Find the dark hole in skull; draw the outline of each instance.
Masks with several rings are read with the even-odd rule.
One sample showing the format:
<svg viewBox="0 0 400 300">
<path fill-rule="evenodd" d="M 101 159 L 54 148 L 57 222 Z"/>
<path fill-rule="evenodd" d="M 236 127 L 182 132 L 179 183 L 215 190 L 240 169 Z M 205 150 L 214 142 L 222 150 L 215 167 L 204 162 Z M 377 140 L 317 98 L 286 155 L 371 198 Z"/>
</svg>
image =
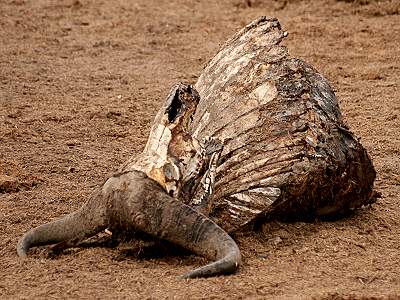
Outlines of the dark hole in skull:
<svg viewBox="0 0 400 300">
<path fill-rule="evenodd" d="M 168 119 L 169 123 L 173 123 L 181 111 L 183 104 L 181 100 L 180 99 L 180 94 L 181 92 L 178 88 L 172 97 L 171 96 L 170 103 L 167 108 Z"/>
</svg>

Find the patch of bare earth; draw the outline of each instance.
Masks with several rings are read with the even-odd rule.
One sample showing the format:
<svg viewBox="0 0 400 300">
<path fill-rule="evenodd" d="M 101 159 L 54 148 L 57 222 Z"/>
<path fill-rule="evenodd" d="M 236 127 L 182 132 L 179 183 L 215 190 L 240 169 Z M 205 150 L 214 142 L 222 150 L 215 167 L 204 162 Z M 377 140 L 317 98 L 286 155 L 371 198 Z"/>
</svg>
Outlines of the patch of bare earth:
<svg viewBox="0 0 400 300">
<path fill-rule="evenodd" d="M 101 1 L 77 0 L 49 1 L 1 0 L 0 5 L 0 141 L 1 181 L 10 180 L 20 187 L 2 189 L 0 196 L 0 299 L 33 298 L 227 299 L 400 299 L 400 196 L 400 29 L 398 1 L 276 1 L 240 0 L 205 1 L 173 0 Z M 266 224 L 259 232 L 237 237 L 245 261 L 240 272 L 232 276 L 186 281 L 179 281 L 177 276 L 204 263 L 203 259 L 194 256 L 157 251 L 140 245 L 114 248 L 106 247 L 76 248 L 54 258 L 48 257 L 44 249 L 36 249 L 26 262 L 16 257 L 15 246 L 19 238 L 26 230 L 79 208 L 98 184 L 120 164 L 143 148 L 154 115 L 171 86 L 178 81 L 195 82 L 203 66 L 233 32 L 260 15 L 277 16 L 290 35 L 285 42 L 292 55 L 304 58 L 324 74 L 335 88 L 346 120 L 372 156 L 377 170 L 376 190 L 383 194 L 377 203 L 346 218 L 330 222 Z M 148 250 L 150 255 L 137 255 Z"/>
</svg>

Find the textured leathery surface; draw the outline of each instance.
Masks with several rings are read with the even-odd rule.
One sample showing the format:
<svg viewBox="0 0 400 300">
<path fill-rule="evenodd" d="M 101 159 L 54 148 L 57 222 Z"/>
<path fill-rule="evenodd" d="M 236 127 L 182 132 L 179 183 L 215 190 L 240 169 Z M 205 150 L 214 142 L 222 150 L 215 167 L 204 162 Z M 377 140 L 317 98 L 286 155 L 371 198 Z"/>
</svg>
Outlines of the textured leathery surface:
<svg viewBox="0 0 400 300">
<path fill-rule="evenodd" d="M 194 137 L 214 136 L 223 140 L 224 146 L 217 172 L 213 204 L 210 214 L 227 230 L 235 230 L 261 217 L 308 219 L 316 216 L 338 214 L 370 202 L 375 172 L 371 162 L 364 149 L 343 122 L 337 100 L 327 80 L 308 64 L 289 55 L 287 49 L 279 44 L 286 35 L 277 20 L 263 17 L 256 20 L 234 35 L 220 50 L 208 64 L 195 85 L 201 96 L 191 127 Z"/>
</svg>

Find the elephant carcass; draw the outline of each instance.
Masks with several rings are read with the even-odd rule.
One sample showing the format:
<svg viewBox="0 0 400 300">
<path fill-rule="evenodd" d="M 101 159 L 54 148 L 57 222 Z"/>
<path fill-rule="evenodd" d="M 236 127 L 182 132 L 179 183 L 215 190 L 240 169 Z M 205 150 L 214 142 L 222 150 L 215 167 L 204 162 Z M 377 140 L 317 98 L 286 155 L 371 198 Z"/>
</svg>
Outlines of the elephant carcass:
<svg viewBox="0 0 400 300">
<path fill-rule="evenodd" d="M 280 43 L 285 36 L 277 20 L 261 17 L 247 26 L 228 41 L 206 67 L 195 86 L 179 85 L 173 89 L 156 117 L 144 152 L 126 162 L 115 175 L 109 178 L 79 210 L 59 219 L 32 229 L 23 236 L 17 246 L 18 255 L 25 257 L 29 248 L 34 246 L 55 244 L 57 249 L 69 247 L 107 228 L 115 232 L 141 231 L 182 246 L 215 262 L 186 273 L 185 278 L 210 276 L 235 272 L 241 263 L 241 256 L 237 245 L 227 232 L 232 232 L 260 221 L 275 217 L 300 219 L 342 213 L 370 203 L 375 173 L 369 156 L 343 122 L 335 96 L 327 81 L 305 62 L 291 57 Z"/>
</svg>

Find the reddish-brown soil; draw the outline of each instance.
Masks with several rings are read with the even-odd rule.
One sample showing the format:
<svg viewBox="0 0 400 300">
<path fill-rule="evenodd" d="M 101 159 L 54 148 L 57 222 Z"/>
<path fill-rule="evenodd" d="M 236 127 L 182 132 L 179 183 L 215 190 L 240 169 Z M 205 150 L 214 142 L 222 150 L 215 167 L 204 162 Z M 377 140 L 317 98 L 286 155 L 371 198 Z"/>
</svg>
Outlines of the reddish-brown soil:
<svg viewBox="0 0 400 300">
<path fill-rule="evenodd" d="M 240 0 L 201 1 L 177 0 L 96 1 L 82 0 L 48 1 L 0 0 L 0 279 L 0 299 L 41 298 L 220 299 L 400 299 L 400 1 L 296 1 Z M 136 249 L 128 252 L 127 246 L 74 249 L 50 259 L 44 249 L 36 249 L 25 262 L 17 257 L 14 246 L 26 230 L 79 208 L 97 185 L 130 156 L 143 148 L 154 115 L 172 85 L 178 81 L 195 82 L 204 65 L 232 33 L 259 15 L 277 16 L 289 35 L 285 42 L 292 55 L 301 57 L 312 64 L 330 80 L 336 91 L 346 120 L 372 156 L 377 171 L 376 190 L 383 194 L 377 203 L 346 218 L 330 222 L 266 224 L 260 232 L 237 237 L 245 262 L 237 275 L 187 281 L 178 280 L 177 276 L 204 263 L 204 259 L 191 255 L 158 255 L 153 249 L 149 255 L 138 255 Z"/>
</svg>

